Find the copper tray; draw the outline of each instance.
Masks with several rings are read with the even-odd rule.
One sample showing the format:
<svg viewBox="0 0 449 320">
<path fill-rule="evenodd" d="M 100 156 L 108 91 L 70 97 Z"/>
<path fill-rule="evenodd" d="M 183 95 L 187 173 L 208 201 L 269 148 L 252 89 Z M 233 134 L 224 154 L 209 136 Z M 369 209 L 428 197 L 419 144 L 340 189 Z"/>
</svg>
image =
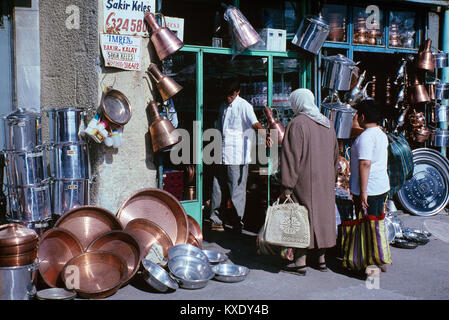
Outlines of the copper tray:
<svg viewBox="0 0 449 320">
<path fill-rule="evenodd" d="M 127 263 L 127 276 L 122 286 L 125 286 L 137 272 L 140 266 L 141 258 L 141 252 L 138 240 L 130 233 L 126 231 L 112 230 L 99 236 L 90 243 L 85 252 L 98 251 L 102 251 L 111 252 L 122 258 Z"/>
<path fill-rule="evenodd" d="M 76 256 L 82 253 L 82 248 L 81 244 L 74 234 L 64 229 L 58 228 L 52 228 L 45 233 L 41 238 L 39 242 L 38 252 L 39 264 L 39 273 L 46 285 L 52 288 L 65 287 L 60 276 L 63 268 L 66 263 L 75 256 Z"/>
<path fill-rule="evenodd" d="M 125 230 L 137 238 L 141 248 L 142 259 L 147 259 L 164 267 L 167 265 L 168 259 L 168 250 L 174 245 L 166 232 L 158 225 L 146 219 L 139 218 L 133 220 L 126 226 Z M 161 255 L 161 249 L 162 250 L 163 258 Z"/>
<path fill-rule="evenodd" d="M 64 267 L 61 274 L 62 279 L 68 290 L 74 289 L 80 297 L 87 298 L 93 298 L 97 299 L 107 297 L 115 293 L 121 286 L 127 277 L 127 269 L 126 262 L 118 256 L 110 252 L 100 251 L 92 251 L 83 253 L 71 259 Z M 73 270 L 79 270 L 79 280 L 77 283 L 71 282 L 73 274 Z"/>
<path fill-rule="evenodd" d="M 17 255 L 16 254 L 10 255 L 0 256 L 0 267 L 13 267 L 24 266 L 29 265 L 34 263 L 37 256 L 37 249 L 32 249 L 34 250 Z"/>
<path fill-rule="evenodd" d="M 172 195 L 164 190 L 153 188 L 149 188 L 138 191 L 129 197 L 122 205 L 117 214 L 118 218 L 124 227 L 132 220 L 138 218 L 143 218 L 152 221 L 162 228 L 168 234 L 174 245 L 181 244 L 185 244 L 187 240 L 189 231 L 187 215 L 180 202 Z"/>
<path fill-rule="evenodd" d="M 193 235 L 200 249 L 202 247 L 203 237 L 202 231 L 200 226 L 198 222 L 192 217 L 189 215 L 187 215 L 188 219 L 189 227 L 189 240 L 192 234 Z M 190 243 L 194 245 L 196 244 Z"/>
<path fill-rule="evenodd" d="M 106 209 L 94 206 L 80 206 L 69 211 L 59 218 L 55 224 L 55 227 L 66 229 L 75 235 L 81 244 L 84 251 L 90 243 L 98 236 L 109 231 L 116 230 L 123 230 L 122 226 L 114 214 L 107 210 Z"/>
</svg>

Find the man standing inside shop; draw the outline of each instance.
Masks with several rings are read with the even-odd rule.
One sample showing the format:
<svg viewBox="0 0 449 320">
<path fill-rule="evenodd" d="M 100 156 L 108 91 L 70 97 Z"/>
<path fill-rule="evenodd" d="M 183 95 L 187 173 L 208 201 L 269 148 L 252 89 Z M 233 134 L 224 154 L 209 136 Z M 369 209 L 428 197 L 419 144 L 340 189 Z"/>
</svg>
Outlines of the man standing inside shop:
<svg viewBox="0 0 449 320">
<path fill-rule="evenodd" d="M 211 229 L 217 231 L 224 231 L 223 225 L 226 219 L 225 212 L 221 209 L 226 206 L 228 197 L 230 198 L 233 206 L 233 216 L 229 221 L 236 233 L 241 233 L 243 226 L 242 218 L 244 214 L 246 202 L 246 189 L 248 173 L 248 165 L 251 161 L 252 139 L 248 137 L 248 132 L 252 129 L 262 132 L 266 137 L 266 143 L 269 147 L 273 144 L 269 136 L 265 133 L 254 112 L 252 105 L 239 96 L 240 92 L 240 82 L 237 80 L 230 80 L 224 93 L 225 102 L 220 106 L 216 127 L 221 132 L 222 138 L 222 164 L 215 164 L 210 211 Z"/>
</svg>

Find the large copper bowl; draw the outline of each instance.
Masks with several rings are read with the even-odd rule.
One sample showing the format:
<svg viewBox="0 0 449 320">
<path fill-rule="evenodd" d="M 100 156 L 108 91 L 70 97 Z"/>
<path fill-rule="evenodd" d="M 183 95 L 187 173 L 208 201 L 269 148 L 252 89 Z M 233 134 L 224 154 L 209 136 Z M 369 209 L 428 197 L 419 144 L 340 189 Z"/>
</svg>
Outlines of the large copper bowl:
<svg viewBox="0 0 449 320">
<path fill-rule="evenodd" d="M 114 214 L 107 210 L 96 206 L 83 206 L 72 209 L 57 220 L 55 227 L 66 229 L 75 235 L 81 244 L 84 251 L 90 243 L 98 236 L 109 231 L 116 230 L 123 230 L 122 226 Z"/>
<path fill-rule="evenodd" d="M 142 255 L 142 259 L 147 259 L 163 267 L 167 266 L 168 260 L 168 250 L 174 245 L 166 232 L 158 225 L 146 219 L 139 218 L 130 221 L 124 230 L 136 237 L 140 245 Z"/>
<path fill-rule="evenodd" d="M 201 228 L 199 224 L 194 218 L 189 215 L 187 215 L 189 226 L 189 234 L 188 243 L 195 245 L 197 245 L 200 249 L 202 246 L 203 238 L 203 234 Z M 192 235 L 195 240 L 193 243 L 192 237 Z"/>
<path fill-rule="evenodd" d="M 149 188 L 138 191 L 129 197 L 122 205 L 117 214 L 118 218 L 124 227 L 131 221 L 137 218 L 143 218 L 153 222 L 162 228 L 167 233 L 174 244 L 183 244 L 187 241 L 189 232 L 187 215 L 181 203 L 172 195 L 166 191 L 154 188 Z"/>
<path fill-rule="evenodd" d="M 52 288 L 65 287 L 60 276 L 65 264 L 74 257 L 82 253 L 82 247 L 78 239 L 70 232 L 64 229 L 58 228 L 53 228 L 44 233 L 39 242 L 38 252 L 39 264 L 39 273 L 46 285 Z"/>
<path fill-rule="evenodd" d="M 32 250 L 31 251 L 19 254 L 8 255 L 0 256 L 0 267 L 15 267 L 24 266 L 28 265 L 33 264 L 37 256 L 37 250 L 36 248 Z"/>
<path fill-rule="evenodd" d="M 13 223 L 0 226 L 0 256 L 20 255 L 32 251 L 37 248 L 38 237 L 37 233 L 33 230 L 25 227 L 19 224 Z"/>
<path fill-rule="evenodd" d="M 125 281 L 127 277 L 127 266 L 125 261 L 114 253 L 102 251 L 92 251 L 83 253 L 71 259 L 63 268 L 61 276 L 64 283 L 69 290 L 74 289 L 80 297 L 84 298 L 95 299 L 104 298 L 113 295 L 121 286 Z M 78 280 L 74 275 L 75 272 L 78 277 Z"/>
<path fill-rule="evenodd" d="M 192 233 L 189 233 L 189 235 L 187 243 L 188 244 L 192 245 L 200 249 L 202 249 L 202 247 Z"/>
<path fill-rule="evenodd" d="M 138 240 L 130 233 L 126 231 L 113 230 L 99 236 L 91 242 L 91 244 L 87 247 L 86 252 L 97 251 L 102 251 L 111 252 L 122 258 L 127 263 L 127 276 L 122 286 L 125 286 L 137 272 L 140 266 L 141 258 L 141 252 Z"/>
</svg>

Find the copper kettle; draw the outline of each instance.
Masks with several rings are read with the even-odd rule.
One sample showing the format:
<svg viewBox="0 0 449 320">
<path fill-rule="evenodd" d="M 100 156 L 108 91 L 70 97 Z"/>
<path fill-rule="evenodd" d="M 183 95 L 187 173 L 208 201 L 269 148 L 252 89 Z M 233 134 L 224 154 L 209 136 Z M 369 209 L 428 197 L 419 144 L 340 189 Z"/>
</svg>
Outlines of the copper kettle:
<svg viewBox="0 0 449 320">
<path fill-rule="evenodd" d="M 155 63 L 151 63 L 147 71 L 151 76 L 154 80 L 163 100 L 164 101 L 168 100 L 184 88 L 181 86 L 168 76 L 163 74 L 159 69 Z"/>
<path fill-rule="evenodd" d="M 414 83 L 410 88 L 409 95 L 410 103 L 413 104 L 428 102 L 430 102 L 430 99 L 427 91 L 425 85 L 420 83 L 416 74 L 415 77 Z"/>
<path fill-rule="evenodd" d="M 431 49 L 431 39 L 427 39 L 421 46 L 420 50 L 418 54 L 418 57 L 416 65 L 418 69 L 421 69 L 429 71 L 433 71 L 435 68 L 435 56 L 432 54 Z"/>
<path fill-rule="evenodd" d="M 158 109 L 158 105 L 155 101 L 150 101 L 148 108 L 150 120 L 151 123 L 149 127 L 149 131 L 151 136 L 153 150 L 155 153 L 166 149 L 173 146 L 181 141 L 181 136 L 177 132 L 170 121 L 163 118 L 159 113 Z"/>
<path fill-rule="evenodd" d="M 168 56 L 173 54 L 184 46 L 183 42 L 169 29 L 166 27 L 165 16 L 160 13 L 154 14 L 146 10 L 145 15 L 145 20 L 148 24 L 152 31 L 151 40 L 155 48 L 157 54 L 160 60 L 164 59 Z M 156 15 L 162 15 L 164 22 L 164 27 L 162 27 L 157 23 L 156 19 Z"/>
<path fill-rule="evenodd" d="M 277 130 L 278 144 L 278 146 L 281 146 L 285 133 L 285 128 L 283 124 L 278 120 L 275 120 L 273 115 L 272 110 L 276 110 L 277 113 L 278 111 L 279 110 L 272 108 L 274 109 L 270 109 L 268 106 L 264 107 L 264 113 L 267 119 L 268 124 L 267 129 L 270 130 Z M 279 112 L 278 114 L 278 119 L 279 117 Z"/>
<path fill-rule="evenodd" d="M 230 6 L 226 11 L 224 17 L 226 21 L 231 22 L 232 30 L 235 37 L 237 43 L 237 47 L 245 49 L 261 41 L 261 37 L 247 20 L 243 14 L 236 7 Z"/>
</svg>

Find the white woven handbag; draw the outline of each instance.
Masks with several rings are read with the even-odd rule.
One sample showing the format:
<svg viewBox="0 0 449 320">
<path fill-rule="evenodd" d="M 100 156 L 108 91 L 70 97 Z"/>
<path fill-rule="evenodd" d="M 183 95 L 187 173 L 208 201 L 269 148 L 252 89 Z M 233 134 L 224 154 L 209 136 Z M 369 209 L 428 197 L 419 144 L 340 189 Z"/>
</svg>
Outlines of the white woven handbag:
<svg viewBox="0 0 449 320">
<path fill-rule="evenodd" d="M 263 237 L 265 242 L 270 244 L 287 247 L 300 248 L 307 248 L 310 243 L 310 228 L 307 208 L 293 201 L 289 194 L 283 204 L 279 204 L 279 198 L 272 206 L 268 206 L 264 227 Z"/>
</svg>

